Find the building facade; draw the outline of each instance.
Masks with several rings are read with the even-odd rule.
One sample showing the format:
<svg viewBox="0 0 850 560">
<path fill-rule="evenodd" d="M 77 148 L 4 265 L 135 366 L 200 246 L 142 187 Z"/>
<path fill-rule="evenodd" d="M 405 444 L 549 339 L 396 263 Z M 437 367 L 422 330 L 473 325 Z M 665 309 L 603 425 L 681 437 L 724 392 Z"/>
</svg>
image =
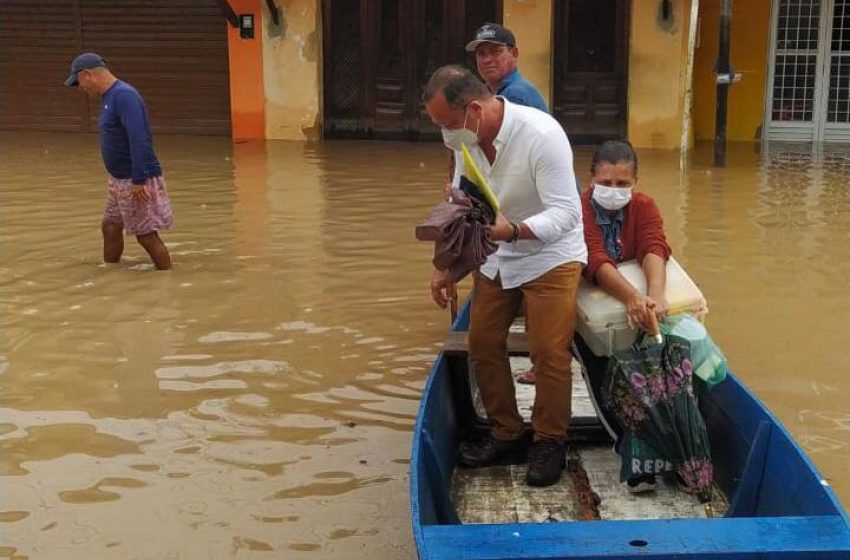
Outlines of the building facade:
<svg viewBox="0 0 850 560">
<path fill-rule="evenodd" d="M 850 0 L 780 0 L 753 2 L 735 2 L 732 21 L 732 60 L 744 74 L 741 82 L 733 87 L 732 103 L 736 119 L 730 118 L 730 128 L 738 139 L 764 138 L 771 140 L 814 142 L 850 142 Z M 702 0 L 707 22 L 717 22 L 717 0 Z M 713 124 L 704 123 L 700 129 L 705 137 L 713 136 Z M 713 101 L 712 95 L 705 95 L 702 109 L 706 112 Z M 707 56 L 701 63 L 703 68 L 702 77 L 706 77 L 710 62 Z"/>
<path fill-rule="evenodd" d="M 480 23 L 496 20 L 511 28 L 518 39 L 520 70 L 542 91 L 553 113 L 576 143 L 596 142 L 609 136 L 627 136 L 638 147 L 677 148 L 714 137 L 716 74 L 721 0 L 37 0 L 6 0 L 0 4 L 0 128 L 92 131 L 96 128 L 97 107 L 60 84 L 75 53 L 99 51 L 116 73 L 138 87 L 146 96 L 155 132 L 222 134 L 238 139 L 388 138 L 417 140 L 437 137 L 418 99 L 430 72 L 445 63 L 475 64 L 463 47 Z M 733 0 L 731 58 L 738 79 L 729 90 L 728 140 L 850 141 L 850 0 Z"/>
</svg>

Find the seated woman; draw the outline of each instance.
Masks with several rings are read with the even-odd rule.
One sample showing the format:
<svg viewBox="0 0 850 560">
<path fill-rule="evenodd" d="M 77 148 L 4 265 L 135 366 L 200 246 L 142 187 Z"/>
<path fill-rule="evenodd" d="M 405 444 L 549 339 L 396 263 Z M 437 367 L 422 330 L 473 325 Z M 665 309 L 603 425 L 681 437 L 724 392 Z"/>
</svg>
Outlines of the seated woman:
<svg viewBox="0 0 850 560">
<path fill-rule="evenodd" d="M 666 263 L 672 251 L 666 242 L 660 210 L 649 195 L 634 190 L 637 179 L 638 162 L 636 153 L 630 143 L 624 140 L 610 140 L 599 146 L 592 159 L 590 169 L 592 186 L 583 193 L 582 199 L 585 239 L 588 250 L 588 264 L 584 271 L 586 278 L 626 305 L 630 326 L 649 326 L 649 311 L 654 311 L 659 319 L 666 311 L 666 302 L 664 298 Z M 619 274 L 615 264 L 636 258 L 641 264 L 648 281 L 648 294 L 644 296 Z M 519 383 L 534 383 L 533 370 L 520 376 Z"/>
<path fill-rule="evenodd" d="M 637 155 L 629 142 L 624 140 L 610 140 L 601 145 L 594 154 L 591 164 L 592 186 L 583 193 L 582 201 L 585 239 L 588 251 L 588 264 L 584 271 L 586 279 L 596 284 L 625 305 L 630 326 L 645 328 L 650 326 L 651 313 L 660 318 L 666 313 L 667 303 L 664 296 L 666 281 L 666 263 L 671 253 L 664 231 L 663 222 L 659 209 L 652 197 L 636 190 L 638 167 Z M 604 420 L 618 441 L 618 449 L 625 460 L 623 473 L 630 491 L 634 493 L 652 490 L 655 484 L 655 474 L 632 470 L 630 458 L 641 442 L 628 434 L 624 434 L 611 415 L 603 412 Z M 633 259 L 640 263 L 647 280 L 647 295 L 640 293 L 619 273 L 616 264 Z M 607 359 L 595 357 L 577 335 L 576 342 L 583 360 L 596 362 L 594 371 L 604 371 Z M 599 387 L 591 387 L 599 404 Z"/>
<path fill-rule="evenodd" d="M 666 263 L 672 251 L 667 242 L 659 209 L 651 196 L 635 190 L 638 166 L 637 156 L 630 143 L 624 140 L 610 140 L 599 147 L 593 157 L 591 164 L 592 186 L 585 191 L 582 198 L 585 239 L 588 250 L 588 263 L 584 273 L 586 278 L 626 305 L 629 322 L 633 326 L 648 327 L 651 311 L 659 318 L 665 314 L 667 305 L 664 296 L 666 281 Z M 647 279 L 647 295 L 641 294 L 617 271 L 616 264 L 633 259 L 640 263 Z"/>
</svg>

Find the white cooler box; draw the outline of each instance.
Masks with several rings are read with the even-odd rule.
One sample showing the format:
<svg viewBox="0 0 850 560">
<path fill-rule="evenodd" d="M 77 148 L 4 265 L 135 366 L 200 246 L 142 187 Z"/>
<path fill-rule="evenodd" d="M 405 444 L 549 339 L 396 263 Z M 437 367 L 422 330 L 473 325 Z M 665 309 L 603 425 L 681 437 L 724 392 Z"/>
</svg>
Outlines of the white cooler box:
<svg viewBox="0 0 850 560">
<path fill-rule="evenodd" d="M 577 295 L 577 313 L 576 330 L 594 353 L 599 356 L 609 356 L 632 345 L 637 338 L 638 329 L 630 329 L 628 325 L 625 305 L 596 286 L 582 278 Z M 667 262 L 665 296 L 668 302 L 669 314 L 673 315 L 687 312 L 692 314 L 702 321 L 708 310 L 706 302 L 699 289 L 676 260 L 671 257 Z M 642 293 L 646 294 L 646 280 L 642 269 L 635 260 L 620 263 L 617 267 L 621 274 Z"/>
</svg>

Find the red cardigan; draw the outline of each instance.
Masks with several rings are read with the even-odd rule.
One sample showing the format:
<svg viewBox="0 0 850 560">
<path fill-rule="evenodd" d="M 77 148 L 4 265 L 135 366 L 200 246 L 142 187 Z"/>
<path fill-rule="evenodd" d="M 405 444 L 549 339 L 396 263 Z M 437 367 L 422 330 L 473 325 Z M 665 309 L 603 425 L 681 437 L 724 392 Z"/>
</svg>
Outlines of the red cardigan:
<svg viewBox="0 0 850 560">
<path fill-rule="evenodd" d="M 634 191 L 630 202 L 626 207 L 620 233 L 620 242 L 622 246 L 621 262 L 634 259 L 641 263 L 646 254 L 651 253 L 658 255 L 666 262 L 672 252 L 667 242 L 660 211 L 652 197 L 639 191 Z M 592 186 L 582 194 L 582 203 L 585 241 L 588 249 L 588 263 L 584 272 L 587 279 L 593 281 L 600 266 L 605 263 L 616 264 L 605 251 L 602 228 L 596 222 L 596 215 L 591 204 Z"/>
</svg>

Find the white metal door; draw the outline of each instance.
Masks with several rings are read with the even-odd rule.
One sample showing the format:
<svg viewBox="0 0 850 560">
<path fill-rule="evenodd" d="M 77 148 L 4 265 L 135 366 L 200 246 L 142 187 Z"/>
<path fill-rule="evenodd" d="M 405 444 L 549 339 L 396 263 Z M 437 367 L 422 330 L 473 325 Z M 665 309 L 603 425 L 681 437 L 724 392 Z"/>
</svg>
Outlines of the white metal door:
<svg viewBox="0 0 850 560">
<path fill-rule="evenodd" d="M 765 118 L 767 139 L 806 142 L 850 142 L 850 0 L 774 0 L 772 13 L 770 63 Z"/>
<path fill-rule="evenodd" d="M 823 140 L 827 142 L 850 142 L 850 0 L 831 0 L 828 21 L 829 25 L 826 36 L 827 53 L 824 64 L 827 80 L 824 87 L 826 100 L 825 107 L 825 122 L 823 126 Z"/>
</svg>

